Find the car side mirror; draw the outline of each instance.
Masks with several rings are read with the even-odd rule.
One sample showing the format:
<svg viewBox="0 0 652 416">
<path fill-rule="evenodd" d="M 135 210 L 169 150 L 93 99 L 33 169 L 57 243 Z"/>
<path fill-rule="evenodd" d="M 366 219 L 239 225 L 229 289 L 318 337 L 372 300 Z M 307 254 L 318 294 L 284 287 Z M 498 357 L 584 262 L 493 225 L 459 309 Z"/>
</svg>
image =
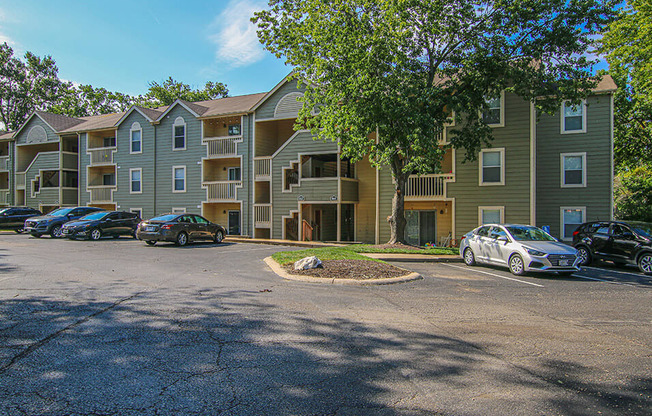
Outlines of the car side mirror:
<svg viewBox="0 0 652 416">
<path fill-rule="evenodd" d="M 507 237 L 505 236 L 498 236 L 497 239 L 497 241 L 499 241 L 507 243 L 509 241 Z"/>
</svg>

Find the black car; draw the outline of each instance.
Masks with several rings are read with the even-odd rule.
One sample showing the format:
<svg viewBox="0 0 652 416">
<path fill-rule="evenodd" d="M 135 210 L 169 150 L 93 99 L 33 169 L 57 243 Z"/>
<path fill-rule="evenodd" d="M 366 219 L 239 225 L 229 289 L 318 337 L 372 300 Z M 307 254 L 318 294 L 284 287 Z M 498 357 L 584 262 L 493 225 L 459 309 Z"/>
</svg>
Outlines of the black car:
<svg viewBox="0 0 652 416">
<path fill-rule="evenodd" d="M 29 218 L 42 215 L 41 211 L 27 207 L 9 207 L 0 209 L 0 229 L 11 229 L 21 234 L 24 230 L 24 223 Z"/>
<path fill-rule="evenodd" d="M 598 221 L 582 224 L 573 233 L 573 245 L 577 250 L 582 265 L 589 265 L 593 259 L 601 259 L 611 261 L 618 265 L 635 264 L 643 273 L 652 274 L 652 238 L 651 231 L 644 226 L 613 221 Z"/>
<path fill-rule="evenodd" d="M 30 218 L 25 223 L 24 230 L 35 237 L 39 237 L 45 234 L 49 234 L 52 238 L 58 238 L 62 237 L 62 228 L 63 224 L 72 220 L 80 218 L 93 212 L 104 211 L 103 209 L 92 207 L 63 207 L 55 210 L 43 216 Z"/>
<path fill-rule="evenodd" d="M 141 221 L 138 214 L 129 212 L 119 211 L 98 211 L 87 215 L 79 219 L 65 223 L 62 228 L 62 235 L 71 239 L 84 238 L 94 240 L 98 240 L 104 236 L 111 236 L 118 239 L 121 235 L 129 235 L 135 238 L 138 225 Z"/>
<path fill-rule="evenodd" d="M 179 246 L 185 246 L 189 241 L 204 240 L 211 240 L 216 243 L 220 243 L 226 234 L 225 228 L 220 225 L 211 222 L 200 215 L 172 213 L 159 216 L 146 221 L 141 222 L 137 231 L 137 238 L 144 241 L 149 245 L 155 245 L 157 241 L 166 241 L 173 242 Z"/>
</svg>

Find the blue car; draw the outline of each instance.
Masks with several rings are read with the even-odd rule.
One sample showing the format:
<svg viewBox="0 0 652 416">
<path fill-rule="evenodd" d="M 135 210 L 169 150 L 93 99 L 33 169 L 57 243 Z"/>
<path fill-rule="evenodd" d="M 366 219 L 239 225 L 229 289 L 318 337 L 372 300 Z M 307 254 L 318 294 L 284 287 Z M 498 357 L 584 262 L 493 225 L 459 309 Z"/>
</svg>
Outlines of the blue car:
<svg viewBox="0 0 652 416">
<path fill-rule="evenodd" d="M 38 238 L 48 233 L 53 238 L 58 238 L 62 237 L 62 228 L 63 224 L 72 220 L 78 219 L 93 212 L 104 211 L 103 209 L 92 207 L 63 207 L 55 210 L 45 215 L 31 218 L 25 221 L 24 231 L 29 233 L 33 236 Z"/>
</svg>

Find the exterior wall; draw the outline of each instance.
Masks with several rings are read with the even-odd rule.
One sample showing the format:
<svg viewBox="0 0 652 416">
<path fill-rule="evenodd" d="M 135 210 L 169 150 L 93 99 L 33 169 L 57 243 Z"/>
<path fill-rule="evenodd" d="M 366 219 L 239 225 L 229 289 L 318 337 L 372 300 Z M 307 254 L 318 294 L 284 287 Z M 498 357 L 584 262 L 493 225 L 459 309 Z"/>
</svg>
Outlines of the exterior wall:
<svg viewBox="0 0 652 416">
<path fill-rule="evenodd" d="M 275 110 L 279 101 L 286 95 L 290 93 L 303 92 L 303 90 L 297 89 L 297 81 L 289 81 L 282 86 L 269 97 L 266 100 L 261 106 L 256 109 L 256 119 L 259 120 L 275 118 L 274 117 Z"/>
<path fill-rule="evenodd" d="M 116 133 L 116 145 L 117 149 L 114 155 L 114 161 L 117 165 L 116 172 L 116 182 L 117 188 L 113 195 L 113 199 L 119 210 L 129 211 L 130 208 L 142 208 L 142 217 L 146 219 L 154 216 L 160 212 L 155 205 L 154 197 L 156 189 L 156 174 L 154 162 L 156 143 L 156 132 L 154 126 L 137 111 L 133 111 L 120 125 Z M 142 153 L 136 154 L 130 154 L 130 130 L 133 122 L 138 122 L 142 129 Z M 130 194 L 130 170 L 134 168 L 142 168 L 141 185 L 142 194 Z M 85 175 L 88 164 L 83 167 Z M 85 148 L 83 157 L 88 157 Z M 85 186 L 81 192 L 86 193 Z"/>
<path fill-rule="evenodd" d="M 25 176 L 26 184 L 25 190 L 26 200 L 26 205 L 30 207 L 38 209 L 42 205 L 61 205 L 60 201 L 59 188 L 47 188 L 41 187 L 39 192 L 32 197 L 32 180 L 39 176 L 41 170 L 59 170 L 59 152 L 46 152 L 39 154 L 26 172 Z"/>
<path fill-rule="evenodd" d="M 368 159 L 368 157 L 356 163 L 355 169 L 357 177 L 359 181 L 358 186 L 358 193 L 359 201 L 357 208 L 355 224 L 357 241 L 374 244 L 375 242 L 376 212 L 376 169 L 372 167 Z"/>
<path fill-rule="evenodd" d="M 492 148 L 505 148 L 504 174 L 505 185 L 485 186 L 480 186 L 479 158 L 472 162 L 462 163 L 464 156 L 464 151 L 457 151 L 455 164 L 456 178 L 455 182 L 448 184 L 448 197 L 455 197 L 455 205 L 456 239 L 479 225 L 478 214 L 478 206 L 504 206 L 504 220 L 509 223 L 530 224 L 530 103 L 513 94 L 506 93 L 504 114 L 505 120 L 504 127 L 497 127 L 493 128 L 494 139 L 492 143 Z"/>
<path fill-rule="evenodd" d="M 47 137 L 47 142 L 59 142 L 59 136 L 44 122 L 37 116 L 35 114 L 28 123 L 15 138 L 18 145 L 26 144 L 28 135 L 30 130 L 35 126 L 39 126 L 43 127 L 46 133 Z"/>
<path fill-rule="evenodd" d="M 80 166 L 78 175 L 79 181 L 79 206 L 87 206 L 90 202 L 90 194 L 87 190 L 88 176 L 88 172 L 87 167 L 90 166 L 90 156 L 87 152 L 87 133 L 81 133 L 79 136 L 79 166 Z M 115 192 L 114 197 L 115 199 Z"/>
<path fill-rule="evenodd" d="M 611 152 L 611 95 L 600 95 L 587 98 L 587 133 L 561 134 L 561 117 L 559 113 L 551 116 L 542 115 L 537 126 L 536 153 L 536 192 L 536 226 L 549 225 L 552 235 L 560 238 L 560 207 L 586 207 L 586 221 L 599 220 L 607 220 L 611 218 L 611 163 L 612 159 Z M 572 153 L 575 152 L 586 152 L 586 187 L 561 188 L 561 153 Z"/>
<path fill-rule="evenodd" d="M 392 201 L 394 193 L 394 186 L 391 174 L 391 170 L 389 166 L 383 166 L 379 172 L 379 240 L 379 244 L 386 243 L 390 238 L 391 232 L 389 223 L 387 219 L 392 214 Z"/>
</svg>

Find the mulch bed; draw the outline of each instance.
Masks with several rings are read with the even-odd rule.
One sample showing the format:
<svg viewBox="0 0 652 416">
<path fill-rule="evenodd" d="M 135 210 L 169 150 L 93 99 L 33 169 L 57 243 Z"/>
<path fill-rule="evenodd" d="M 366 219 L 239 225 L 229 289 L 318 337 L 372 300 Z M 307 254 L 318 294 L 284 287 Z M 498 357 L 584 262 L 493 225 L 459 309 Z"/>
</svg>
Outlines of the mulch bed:
<svg viewBox="0 0 652 416">
<path fill-rule="evenodd" d="M 293 274 L 332 279 L 352 279 L 361 280 L 389 278 L 403 276 L 410 272 L 388 264 L 365 260 L 322 260 L 323 268 L 300 270 L 295 271 L 292 264 L 283 266 L 288 273 Z"/>
</svg>

